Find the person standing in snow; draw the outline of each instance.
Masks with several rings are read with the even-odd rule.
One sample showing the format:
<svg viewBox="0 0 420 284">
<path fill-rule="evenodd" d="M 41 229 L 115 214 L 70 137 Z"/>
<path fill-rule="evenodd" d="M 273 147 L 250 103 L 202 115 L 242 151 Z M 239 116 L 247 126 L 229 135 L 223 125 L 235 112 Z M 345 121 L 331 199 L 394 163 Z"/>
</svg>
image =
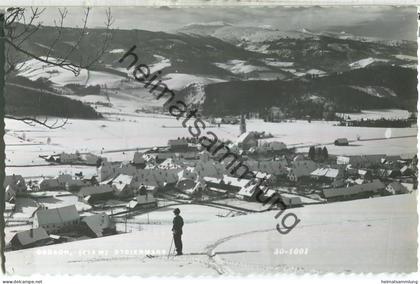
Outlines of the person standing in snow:
<svg viewBox="0 0 420 284">
<path fill-rule="evenodd" d="M 177 255 L 182 255 L 182 246 L 183 246 L 181 237 L 183 232 L 182 228 L 184 224 L 183 219 L 179 214 L 180 214 L 180 210 L 181 209 L 177 208 L 173 210 L 173 212 L 175 216 L 173 220 L 173 225 L 172 229 L 174 242 L 177 253 Z"/>
</svg>

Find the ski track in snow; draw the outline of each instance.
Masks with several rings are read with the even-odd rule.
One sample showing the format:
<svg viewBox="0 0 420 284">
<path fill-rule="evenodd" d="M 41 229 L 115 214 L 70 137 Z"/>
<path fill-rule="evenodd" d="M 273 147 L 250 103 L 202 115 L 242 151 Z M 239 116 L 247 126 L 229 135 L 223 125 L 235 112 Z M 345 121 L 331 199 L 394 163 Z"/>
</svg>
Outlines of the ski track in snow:
<svg viewBox="0 0 420 284">
<path fill-rule="evenodd" d="M 207 252 L 211 266 L 212 267 L 220 274 L 233 274 L 233 270 L 227 265 L 225 261 L 214 252 L 215 248 L 221 244 L 230 240 L 236 238 L 251 234 L 257 233 L 261 233 L 271 231 L 273 231 L 272 227 L 271 229 L 259 230 L 252 231 L 241 233 L 231 235 L 218 240 L 212 244 L 209 245 L 205 248 Z"/>
<path fill-rule="evenodd" d="M 215 250 L 218 246 L 224 243 L 233 239 L 253 234 L 264 233 L 272 231 L 276 231 L 276 229 L 270 228 L 271 229 L 256 230 L 235 234 L 222 238 L 205 247 L 206 253 L 209 258 L 209 266 L 217 271 L 221 275 L 225 274 L 230 275 L 235 274 L 235 271 L 230 267 L 249 267 L 255 270 L 256 264 L 252 264 L 248 263 L 226 260 L 219 256 Z M 256 265 L 259 266 L 259 270 L 270 272 L 277 271 L 280 267 L 283 272 L 291 272 L 306 271 L 307 269 L 300 267 L 294 267 L 286 265 L 274 266 L 261 265 Z M 330 222 L 314 224 L 303 225 L 295 227 L 294 229 L 300 229 L 309 227 L 322 226 L 326 226 L 336 224 L 342 224 L 341 220 L 340 222 Z M 362 223 L 374 221 L 383 221 L 387 218 L 375 218 L 373 219 L 361 219 L 363 220 L 349 219 L 344 222 L 353 223 Z"/>
</svg>

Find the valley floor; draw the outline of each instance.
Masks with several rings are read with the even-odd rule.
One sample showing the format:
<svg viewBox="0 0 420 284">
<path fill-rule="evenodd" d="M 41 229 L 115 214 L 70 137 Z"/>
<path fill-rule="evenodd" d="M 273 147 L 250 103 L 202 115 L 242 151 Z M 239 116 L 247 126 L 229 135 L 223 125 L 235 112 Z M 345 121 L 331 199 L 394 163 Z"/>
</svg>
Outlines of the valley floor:
<svg viewBox="0 0 420 284">
<path fill-rule="evenodd" d="M 113 114 L 102 120 L 71 120 L 61 129 L 49 130 L 39 126 L 30 126 L 18 121 L 6 119 L 6 126 L 7 132 L 4 139 L 6 144 L 6 174 L 19 174 L 26 177 L 53 176 L 61 172 L 73 173 L 82 171 L 86 175 L 95 173 L 95 167 L 56 165 L 50 165 L 38 155 L 47 155 L 58 154 L 62 152 L 89 152 L 107 157 L 111 161 L 131 161 L 134 151 L 157 146 L 166 146 L 169 139 L 175 139 L 179 137 L 190 137 L 187 129 L 182 127 L 181 122 L 170 116 L 154 114 L 140 114 L 127 112 L 130 115 Z M 296 147 L 298 151 L 308 151 L 309 145 L 326 145 L 330 154 L 356 155 L 371 154 L 402 155 L 411 158 L 417 153 L 417 127 L 407 128 L 388 128 L 346 127 L 335 126 L 334 122 L 316 121 L 309 123 L 305 121 L 298 121 L 278 123 L 268 123 L 261 120 L 248 120 L 247 125 L 247 131 L 264 131 L 271 134 L 275 137 L 270 139 L 284 142 L 289 147 Z M 239 125 L 223 125 L 216 127 L 207 122 L 207 131 L 212 131 L 221 139 L 229 139 L 234 142 L 239 134 Z M 344 137 L 352 142 L 346 147 L 333 145 L 334 140 Z"/>
</svg>

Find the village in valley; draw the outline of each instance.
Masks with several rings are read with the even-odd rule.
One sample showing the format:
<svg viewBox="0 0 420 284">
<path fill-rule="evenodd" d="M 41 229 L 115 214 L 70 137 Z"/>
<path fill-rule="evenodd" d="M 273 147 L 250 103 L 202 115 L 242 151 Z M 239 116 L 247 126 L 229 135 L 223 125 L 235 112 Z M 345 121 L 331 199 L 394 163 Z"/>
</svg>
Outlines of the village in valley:
<svg viewBox="0 0 420 284">
<path fill-rule="evenodd" d="M 19 8 L 9 8 L 2 22 L 7 35 L 4 43 L 6 49 L 4 96 L 5 191 L 4 230 L 6 273 L 17 275 L 38 274 L 79 274 L 163 276 L 201 276 L 262 274 L 389 273 L 407 273 L 417 271 L 418 115 L 417 11 L 411 7 L 335 7 L 316 8 L 278 7 L 247 7 L 171 7 Z"/>
<path fill-rule="evenodd" d="M 417 155 L 366 154 L 342 155 L 329 153 L 329 148 L 341 149 L 350 148 L 359 141 L 350 141 L 346 138 L 338 138 L 328 145 L 306 145 L 303 151 L 272 138 L 271 133 L 246 130 L 246 120 L 242 115 L 239 125 L 231 125 L 231 129 L 237 128 L 238 136 L 234 141 L 226 139 L 225 143 L 254 174 L 240 177 L 229 169 L 230 157 L 223 157 L 226 153 L 222 151 L 213 155 L 204 148 L 197 139 L 186 137 L 176 137 L 169 139 L 166 146 L 148 147 L 142 150 L 134 149 L 121 151 L 127 160 L 108 159 L 102 149 L 99 154 L 84 152 L 44 154 L 37 157 L 45 162 L 40 169 L 47 165 L 71 167 L 73 171 L 63 171 L 54 176 L 25 177 L 17 172 L 6 176 L 4 184 L 6 191 L 6 238 L 8 242 L 7 250 L 18 250 L 34 247 L 140 231 L 151 224 L 168 226 L 171 216 L 162 217 L 163 209 L 179 206 L 208 210 L 217 218 L 230 218 L 240 215 L 255 214 L 267 211 L 309 206 L 328 203 L 393 195 L 410 194 L 417 189 Z M 273 205 L 260 202 L 274 196 L 283 201 Z"/>
</svg>

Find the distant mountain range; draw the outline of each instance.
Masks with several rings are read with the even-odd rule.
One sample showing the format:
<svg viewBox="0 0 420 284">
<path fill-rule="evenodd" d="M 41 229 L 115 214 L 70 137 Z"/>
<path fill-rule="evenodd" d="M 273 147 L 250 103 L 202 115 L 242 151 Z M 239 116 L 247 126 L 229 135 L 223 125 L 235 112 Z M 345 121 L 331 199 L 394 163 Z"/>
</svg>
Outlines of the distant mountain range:
<svg viewBox="0 0 420 284">
<path fill-rule="evenodd" d="M 417 98 L 416 83 L 417 46 L 415 42 L 405 41 L 383 41 L 379 39 L 356 37 L 346 33 L 337 33 L 331 32 L 317 33 L 307 30 L 285 32 L 263 27 L 238 27 L 223 22 L 203 25 L 193 24 L 180 29 L 177 33 L 153 32 L 141 30 L 112 30 L 112 41 L 107 52 L 93 68 L 94 71 L 112 76 L 122 91 L 126 86 L 127 72 L 118 60 L 131 46 L 136 45 L 140 63 L 147 64 L 155 70 L 160 70 L 182 95 L 192 102 L 199 103 L 206 113 L 237 113 L 241 111 L 263 109 L 274 104 L 282 104 L 287 101 L 295 101 L 310 102 L 306 98 L 322 98 L 336 109 L 357 110 L 366 107 L 372 108 L 397 107 L 412 109 Z M 56 36 L 55 27 L 42 27 L 23 47 L 37 55 L 43 55 Z M 105 30 L 101 29 L 90 29 L 79 50 L 73 54 L 71 60 L 95 56 Z M 55 47 L 50 56 L 55 57 L 63 56 L 70 47 L 76 43 L 81 31 L 75 28 L 64 28 L 63 39 Z M 33 72 L 27 70 L 10 76 L 23 76 L 32 80 L 39 79 L 40 75 L 31 79 Z M 66 82 L 65 76 L 60 76 L 60 86 L 75 82 L 74 78 Z M 45 74 L 52 86 L 57 85 L 51 75 Z M 173 82 L 182 75 L 183 81 Z"/>
</svg>

